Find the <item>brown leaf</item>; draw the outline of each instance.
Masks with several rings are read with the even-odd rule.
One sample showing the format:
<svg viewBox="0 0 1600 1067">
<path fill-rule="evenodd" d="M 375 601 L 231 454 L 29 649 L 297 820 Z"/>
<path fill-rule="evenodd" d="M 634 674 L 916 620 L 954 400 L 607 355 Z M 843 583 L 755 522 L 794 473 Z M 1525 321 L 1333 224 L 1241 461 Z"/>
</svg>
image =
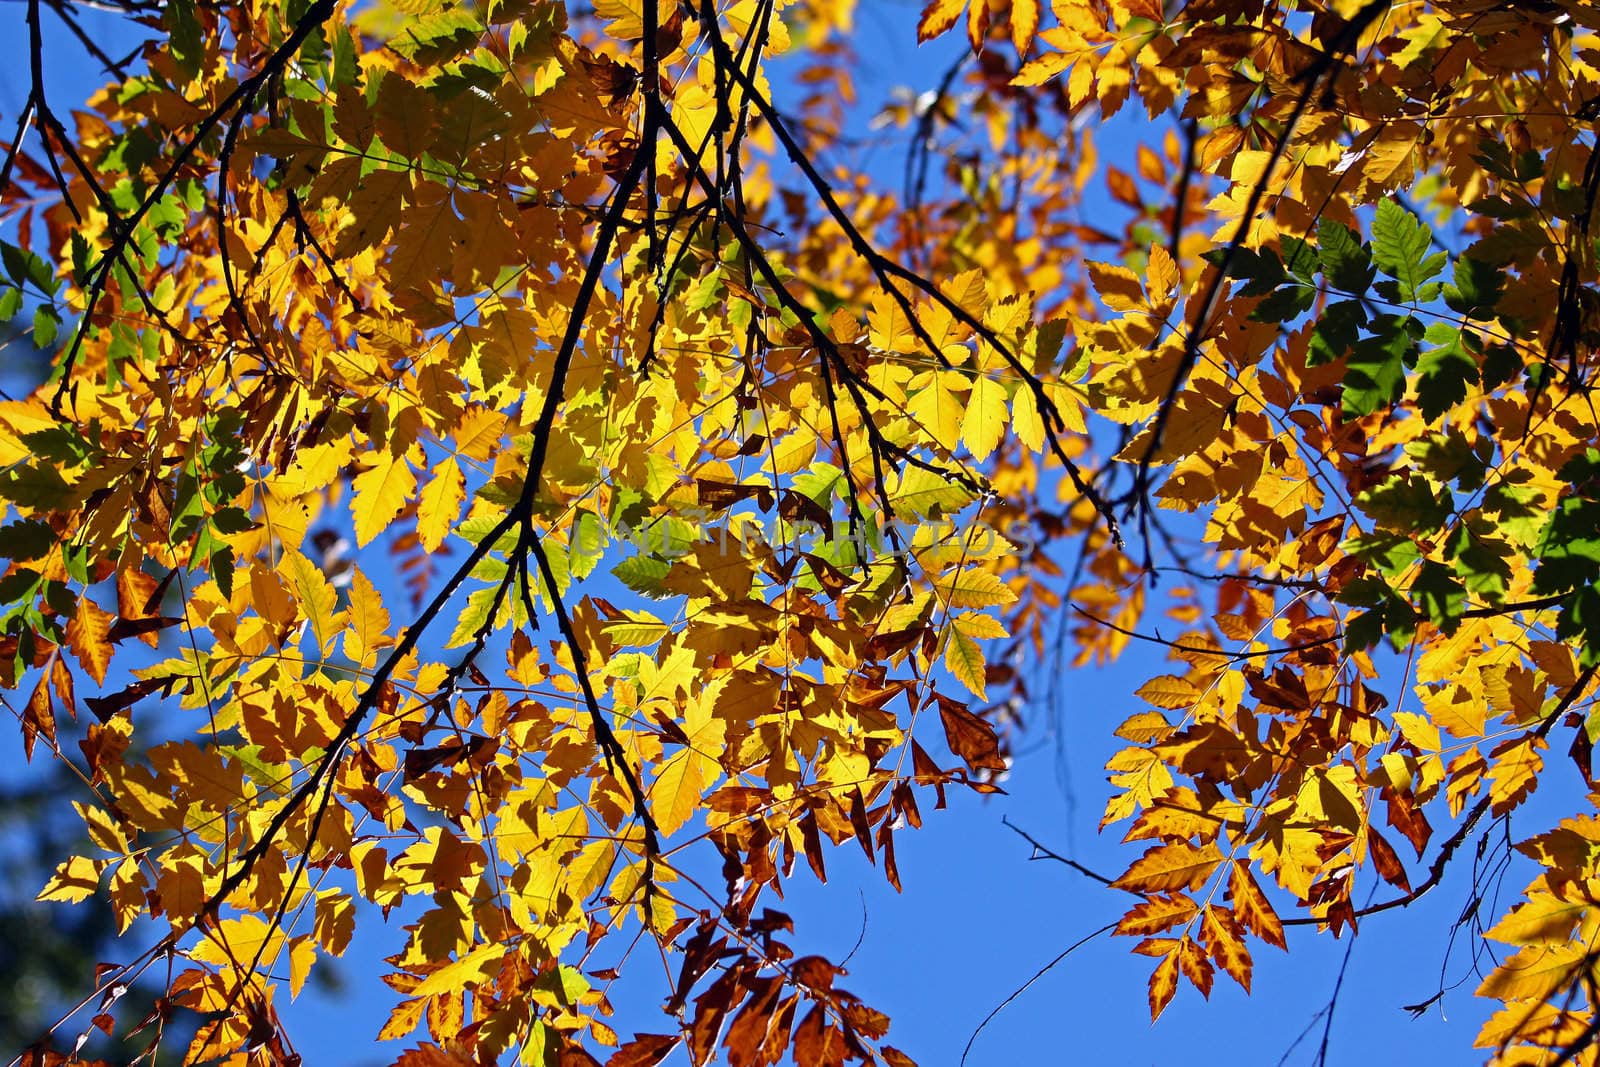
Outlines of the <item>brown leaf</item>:
<svg viewBox="0 0 1600 1067">
<path fill-rule="evenodd" d="M 174 679 L 144 679 L 132 683 L 110 696 L 98 698 L 88 697 L 85 702 L 92 713 L 103 723 L 108 721 L 119 712 L 128 708 L 147 695 L 171 685 Z"/>
<path fill-rule="evenodd" d="M 723 1042 L 730 1067 L 753 1067 L 760 1062 L 762 1046 L 784 981 L 781 974 L 754 978 L 750 982 L 751 996 L 729 1025 Z"/>
<path fill-rule="evenodd" d="M 22 723 L 25 757 L 30 763 L 38 736 L 43 735 L 52 749 L 56 743 L 56 723 L 49 690 L 49 675 L 41 675 L 29 700 L 22 711 Z"/>
<path fill-rule="evenodd" d="M 1394 849 L 1370 824 L 1368 830 L 1368 842 L 1375 866 L 1380 876 L 1406 893 L 1411 893 L 1411 885 L 1400 860 Z"/>
<path fill-rule="evenodd" d="M 851 791 L 849 799 L 848 817 L 856 839 L 869 861 L 875 865 L 876 861 L 873 846 L 871 830 L 867 815 L 865 801 L 859 788 Z"/>
<path fill-rule="evenodd" d="M 842 1067 L 844 1060 L 844 1040 L 839 1031 L 829 1023 L 823 1005 L 817 1004 L 807 1015 L 795 1032 L 793 1050 L 796 1067 Z"/>
<path fill-rule="evenodd" d="M 424 1043 L 417 1048 L 405 1051 L 397 1059 L 391 1067 L 476 1067 L 476 1061 L 459 1055 L 431 1043 Z"/>
<path fill-rule="evenodd" d="M 679 1044 L 682 1038 L 678 1035 L 668 1035 L 639 1033 L 630 1041 L 618 1048 L 606 1062 L 606 1067 L 654 1067 L 667 1057 Z"/>
<path fill-rule="evenodd" d="M 1386 790 L 1386 816 L 1389 825 L 1400 831 L 1412 845 L 1419 859 L 1424 853 L 1432 832 L 1431 827 L 1419 806 L 1409 795 L 1392 790 Z"/>
<path fill-rule="evenodd" d="M 819 882 L 826 883 L 827 879 L 820 833 L 814 811 L 809 810 L 799 820 L 805 856 Z"/>
<path fill-rule="evenodd" d="M 695 1011 L 690 1032 L 690 1055 L 692 1063 L 701 1064 L 709 1062 L 725 1017 L 744 996 L 745 991 L 740 983 L 741 967 L 733 966 L 723 972 L 706 991 L 695 998 Z"/>
<path fill-rule="evenodd" d="M 955 701 L 938 697 L 940 712 L 950 750 L 965 761 L 972 770 L 1005 770 L 1006 764 L 1000 755 L 998 738 L 990 725 Z"/>
<path fill-rule="evenodd" d="M 779 1063 L 788 1049 L 796 1011 L 800 998 L 799 994 L 792 994 L 783 1000 L 771 1018 L 766 1036 L 760 1051 L 760 1063 L 764 1065 L 774 1065 Z"/>
</svg>

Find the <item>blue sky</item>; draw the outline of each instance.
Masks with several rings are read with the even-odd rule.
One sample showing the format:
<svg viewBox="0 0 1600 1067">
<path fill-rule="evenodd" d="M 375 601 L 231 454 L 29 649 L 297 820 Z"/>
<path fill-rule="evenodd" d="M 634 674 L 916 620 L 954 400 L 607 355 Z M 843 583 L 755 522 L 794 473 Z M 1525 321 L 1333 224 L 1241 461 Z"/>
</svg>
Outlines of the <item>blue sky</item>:
<svg viewBox="0 0 1600 1067">
<path fill-rule="evenodd" d="M 1101 766 L 1117 746 L 1110 730 L 1140 706 L 1130 693 L 1145 678 L 1162 671 L 1159 649 L 1135 646 L 1113 669 L 1082 669 L 1059 681 L 1068 691 L 1058 722 L 1044 709 L 1027 710 L 1037 728 L 997 797 L 950 792 L 951 808 L 936 812 L 924 801 L 925 828 L 896 838 L 904 892 L 897 894 L 851 846 L 830 852 L 827 887 L 798 870 L 786 902 L 768 901 L 794 915 L 796 952 L 850 958 L 844 986 L 893 1018 L 890 1041 L 926 1065 L 954 1064 L 984 1017 L 1066 947 L 1121 915 L 1132 899 L 1047 859 L 1029 863 L 1030 846 L 1001 822 L 1007 819 L 1051 847 L 1111 876 L 1119 873 L 1140 849 L 1117 844 L 1121 828 L 1094 832 L 1108 789 Z M 1033 1063 L 1167 1064 L 1179 1060 L 1270 1065 L 1316 1063 L 1325 1009 L 1349 948 L 1326 1063 L 1465 1062 L 1486 1006 L 1472 999 L 1474 937 L 1463 929 L 1445 966 L 1449 929 L 1469 898 L 1472 855 L 1464 852 L 1440 888 L 1415 906 L 1369 919 L 1353 944 L 1300 927 L 1290 932 L 1290 953 L 1258 947 L 1252 997 L 1220 975 L 1209 1004 L 1186 985 L 1158 1024 L 1150 1024 L 1144 986 L 1154 961 L 1131 954 L 1132 940 L 1101 935 L 1065 959 L 1001 1012 L 975 1041 L 969 1064 Z M 376 1048 L 370 1043 L 394 1000 L 377 977 L 398 942 L 399 912 L 388 929 L 369 914 L 340 968 L 345 994 L 309 991 L 283 1014 L 309 1064 L 387 1064 L 402 1046 Z M 865 0 L 857 20 L 864 65 L 858 78 L 862 122 L 900 85 L 928 89 L 960 43 L 953 38 L 920 50 L 914 42 L 915 3 Z M 620 1032 L 666 1030 L 671 1021 L 654 1010 L 664 991 L 660 970 L 641 969 L 613 991 Z M 1518 819 L 1522 836 L 1539 829 L 1582 795 L 1575 772 L 1554 759 L 1542 793 Z M 9 130 L 26 91 L 25 36 L 17 31 L 0 42 L 0 122 Z M 50 82 L 57 107 L 83 94 L 95 77 L 69 41 L 55 38 Z M 1099 138 L 1102 159 L 1130 170 L 1135 122 L 1124 117 Z M 904 143 L 886 137 L 867 161 L 897 188 Z M 1502 902 L 1485 902 L 1483 921 L 1491 923 L 1528 878 L 1521 865 L 1507 874 Z M 1430 998 L 1441 983 L 1457 988 L 1423 1018 L 1414 1020 L 1400 1007 Z M 577 591 L 610 595 L 605 581 Z M 87 26 L 105 23 L 87 12 Z"/>
</svg>

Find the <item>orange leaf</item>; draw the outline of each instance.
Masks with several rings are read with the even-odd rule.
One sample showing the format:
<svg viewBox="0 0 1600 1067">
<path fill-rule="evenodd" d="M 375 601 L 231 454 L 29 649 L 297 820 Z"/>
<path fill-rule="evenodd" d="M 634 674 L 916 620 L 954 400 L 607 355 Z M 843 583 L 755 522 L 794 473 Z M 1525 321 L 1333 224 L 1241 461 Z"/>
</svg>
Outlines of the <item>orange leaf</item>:
<svg viewBox="0 0 1600 1067">
<path fill-rule="evenodd" d="M 1150 898 L 1131 909 L 1118 924 L 1114 932 L 1118 935 L 1145 936 L 1163 932 L 1193 917 L 1199 908 L 1186 894 L 1176 893 L 1169 896 Z"/>
<path fill-rule="evenodd" d="M 925 42 L 940 36 L 947 32 L 955 23 L 967 5 L 967 0 L 930 0 L 920 16 L 917 29 L 918 41 Z"/>
<path fill-rule="evenodd" d="M 1199 889 L 1209 878 L 1224 858 L 1214 843 L 1209 843 L 1197 848 L 1185 841 L 1157 845 L 1150 849 L 1113 883 L 1114 888 L 1150 893 L 1186 888 Z"/>
<path fill-rule="evenodd" d="M 51 746 L 55 746 L 56 734 L 55 717 L 49 691 L 50 674 L 41 674 L 32 694 L 22 713 L 22 723 L 25 757 L 30 763 L 37 737 L 42 734 Z"/>
<path fill-rule="evenodd" d="M 1254 878 L 1247 860 L 1236 860 L 1230 873 L 1229 896 L 1233 902 L 1236 914 L 1242 925 L 1267 943 L 1282 949 L 1287 948 L 1281 922 Z"/>
<path fill-rule="evenodd" d="M 1178 977 L 1178 952 L 1175 950 L 1165 955 L 1150 977 L 1149 984 L 1148 998 L 1153 1021 L 1158 1018 L 1175 995 Z"/>
<path fill-rule="evenodd" d="M 112 650 L 109 639 L 112 617 L 87 596 L 80 599 L 73 617 L 67 626 L 66 635 L 68 645 L 83 667 L 97 683 L 104 683 Z"/>
<path fill-rule="evenodd" d="M 1177 954 L 1179 965 L 1182 972 L 1207 1000 L 1213 983 L 1214 969 L 1203 948 L 1191 937 L 1186 935 L 1181 940 Z"/>
<path fill-rule="evenodd" d="M 1204 910 L 1201 930 L 1208 952 L 1222 970 L 1249 992 L 1252 972 L 1252 960 L 1244 941 L 1244 931 L 1232 909 L 1218 905 L 1209 905 Z"/>
</svg>

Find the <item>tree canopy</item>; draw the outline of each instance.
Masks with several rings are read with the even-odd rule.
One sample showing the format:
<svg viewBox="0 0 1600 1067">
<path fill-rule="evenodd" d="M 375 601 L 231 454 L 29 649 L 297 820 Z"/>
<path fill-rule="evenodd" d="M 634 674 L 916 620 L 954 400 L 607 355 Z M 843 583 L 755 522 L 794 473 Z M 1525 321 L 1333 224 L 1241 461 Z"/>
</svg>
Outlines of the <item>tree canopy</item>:
<svg viewBox="0 0 1600 1067">
<path fill-rule="evenodd" d="M 40 888 L 44 901 L 108 900 L 121 930 L 155 934 L 83 981 L 88 1009 L 25 1054 L 29 1063 L 68 1063 L 86 1026 L 131 1030 L 149 1050 L 181 1030 L 185 1062 L 299 1063 L 276 1007 L 363 926 L 399 910 L 383 980 L 403 998 L 383 1030 L 399 1065 L 600 1063 L 906 1064 L 883 1014 L 851 993 L 780 908 L 789 879 L 824 878 L 835 849 L 861 849 L 897 887 L 896 836 L 996 783 L 1050 673 L 1112 662 L 1135 641 L 1162 645 L 1171 665 L 1130 692 L 1101 825 L 1129 842 L 1119 934 L 1151 961 L 1150 1013 L 1222 976 L 1249 988 L 1253 954 L 1299 925 L 1335 935 L 1429 893 L 1466 854 L 1514 848 L 1540 869 L 1515 902 L 1473 928 L 1498 947 L 1476 993 L 1503 1003 L 1477 1040 L 1496 1063 L 1596 1063 L 1600 841 L 1592 767 L 1600 641 L 1600 417 L 1592 403 L 1600 309 L 1593 214 L 1600 187 L 1600 13 L 1589 3 L 1348 0 L 932 0 L 915 34 L 967 36 L 958 60 L 861 127 L 853 84 L 865 54 L 851 0 L 165 0 L 99 0 L 147 42 L 122 55 L 71 0 L 24 0 L 32 82 L 0 168 L 0 307 L 18 345 L 48 352 L 49 377 L 0 402 L 0 672 L 26 753 L 70 768 L 87 843 Z M 670 962 L 663 1016 L 613 1017 L 606 985 L 646 954 Z M 71 50 L 108 82 L 85 102 L 54 99 L 47 74 Z M 119 991 L 159 975 L 166 986 L 146 1019 L 114 1019 Z M 1558 823 L 1511 822 L 1540 783 L 1570 799 Z M 892 166 L 861 164 L 863 136 L 907 146 Z"/>
</svg>

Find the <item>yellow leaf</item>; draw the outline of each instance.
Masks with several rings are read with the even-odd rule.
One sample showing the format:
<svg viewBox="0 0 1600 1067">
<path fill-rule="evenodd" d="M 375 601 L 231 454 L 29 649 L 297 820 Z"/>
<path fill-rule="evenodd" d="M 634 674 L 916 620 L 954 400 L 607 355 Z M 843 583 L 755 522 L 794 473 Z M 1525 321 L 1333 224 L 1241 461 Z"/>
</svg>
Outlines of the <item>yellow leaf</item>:
<svg viewBox="0 0 1600 1067">
<path fill-rule="evenodd" d="M 939 371 L 928 375 L 927 383 L 911 398 L 906 410 L 934 442 L 947 451 L 954 451 L 960 439 L 963 421 L 963 400 L 953 391 L 952 386 L 963 381 L 962 376 L 953 372 Z"/>
<path fill-rule="evenodd" d="M 389 1017 L 377 1036 L 377 1041 L 385 1041 L 405 1037 L 411 1034 L 420 1022 L 426 1003 L 421 1000 L 413 999 L 403 1001 L 392 1008 Z"/>
<path fill-rule="evenodd" d="M 428 975 L 410 995 L 417 998 L 423 998 L 447 992 L 461 992 L 488 979 L 500 970 L 500 961 L 509 949 L 508 944 L 494 943 L 480 946 Z"/>
<path fill-rule="evenodd" d="M 1175 676 L 1159 676 L 1147 682 L 1136 691 L 1135 695 L 1157 707 L 1168 709 L 1185 709 L 1191 707 L 1200 699 L 1201 693 L 1193 683 L 1184 678 Z"/>
<path fill-rule="evenodd" d="M 1006 396 L 1004 387 L 993 378 L 980 374 L 972 381 L 972 388 L 962 420 L 961 437 L 976 460 L 984 460 L 993 452 L 1003 437 L 1006 420 Z"/>
<path fill-rule="evenodd" d="M 1043 449 L 1046 438 L 1045 424 L 1038 408 L 1038 401 L 1033 389 L 1024 384 L 1017 389 L 1012 399 L 1012 426 L 1019 440 L 1031 451 L 1039 451 Z"/>
<path fill-rule="evenodd" d="M 1499 746 L 1491 752 L 1492 763 L 1489 771 L 1492 814 L 1502 816 L 1519 805 L 1537 788 L 1539 774 L 1543 768 L 1543 761 L 1538 751 L 1547 746 L 1543 739 L 1533 734 Z"/>
<path fill-rule="evenodd" d="M 1244 941 L 1244 930 L 1232 910 L 1224 906 L 1208 905 L 1204 911 L 1201 926 L 1202 935 L 1211 958 L 1231 977 L 1249 992 L 1252 973 L 1252 959 Z"/>
<path fill-rule="evenodd" d="M 1031 44 L 1040 24 L 1040 11 L 1039 0 L 1012 0 L 1010 18 L 1012 40 L 1019 54 L 1026 53 Z"/>
<path fill-rule="evenodd" d="M 1152 974 L 1149 983 L 1148 997 L 1152 1020 L 1157 1019 L 1175 995 L 1178 976 L 1178 949 L 1175 944 L 1174 950 L 1165 955 Z"/>
<path fill-rule="evenodd" d="M 651 808 L 660 833 L 664 836 L 672 834 L 689 820 L 698 806 L 704 785 L 701 775 L 701 762 L 692 751 L 686 749 L 677 753 L 662 764 L 650 789 Z"/>
<path fill-rule="evenodd" d="M 1441 748 L 1441 740 L 1439 728 L 1426 717 L 1413 713 L 1397 711 L 1393 713 L 1393 721 L 1399 728 L 1405 739 L 1423 751 L 1437 753 Z"/>
<path fill-rule="evenodd" d="M 338 596 L 321 569 L 298 551 L 287 548 L 279 564 L 279 574 L 284 577 L 298 600 L 300 613 L 309 624 L 318 649 L 331 650 L 334 637 L 343 624 L 343 614 L 336 611 Z"/>
<path fill-rule="evenodd" d="M 289 964 L 291 999 L 298 997 L 303 988 L 316 957 L 316 950 L 312 935 L 307 934 L 294 938 L 289 944 Z"/>
<path fill-rule="evenodd" d="M 1160 245 L 1155 245 L 1150 249 L 1148 276 L 1148 283 L 1151 297 L 1154 302 L 1162 302 L 1174 297 L 1180 281 L 1179 269 L 1167 249 Z"/>
<path fill-rule="evenodd" d="M 432 468 L 430 481 L 420 495 L 417 514 L 417 534 L 422 547 L 430 553 L 437 551 L 456 523 L 465 494 L 465 483 L 463 473 L 453 458 L 446 458 Z"/>
<path fill-rule="evenodd" d="M 945 663 L 952 675 L 980 699 L 986 699 L 985 676 L 985 660 L 981 648 L 969 637 L 958 628 L 950 627 L 946 643 Z"/>
<path fill-rule="evenodd" d="M 659 643 L 670 631 L 668 624 L 644 611 L 626 611 L 623 618 L 605 625 L 604 632 L 615 644 L 627 646 L 652 646 Z"/>
<path fill-rule="evenodd" d="M 1488 975 L 1476 990 L 1477 996 L 1511 1000 L 1525 1000 L 1538 1001 L 1569 987 L 1581 972 L 1593 966 L 1587 946 L 1579 942 L 1566 942 L 1556 945 L 1536 945 L 1523 948 Z"/>
<path fill-rule="evenodd" d="M 345 633 L 345 655 L 362 666 L 371 666 L 376 660 L 376 650 L 394 643 L 387 633 L 390 617 L 375 586 L 359 569 L 354 569 L 349 592 L 349 628 Z"/>
<path fill-rule="evenodd" d="M 1181 923 L 1185 923 L 1197 913 L 1198 908 L 1195 902 L 1185 894 L 1177 893 L 1170 896 L 1159 896 L 1150 898 L 1131 908 L 1118 923 L 1115 930 L 1117 935 L 1146 936 L 1164 932 Z"/>
<path fill-rule="evenodd" d="M 76 903 L 96 893 L 101 873 L 108 861 L 97 862 L 84 857 L 74 856 L 58 866 L 55 873 L 36 897 L 40 901 L 57 901 Z"/>
<path fill-rule="evenodd" d="M 1009 633 L 999 621 L 990 615 L 978 613 L 969 613 L 952 618 L 955 627 L 967 636 L 977 640 L 995 639 L 1007 637 Z"/>
<path fill-rule="evenodd" d="M 939 576 L 934 584 L 951 608 L 982 608 L 1009 604 L 1017 599 L 1016 593 L 999 577 L 987 571 L 966 569 Z"/>
<path fill-rule="evenodd" d="M 355 905 L 351 898 L 338 890 L 331 889 L 318 892 L 314 915 L 314 931 L 317 941 L 331 956 L 341 956 L 349 944 L 354 931 L 355 919 Z"/>
<path fill-rule="evenodd" d="M 967 6 L 967 0 L 930 0 L 921 14 L 917 28 L 918 42 L 925 42 L 944 34 L 954 25 Z"/>
<path fill-rule="evenodd" d="M 403 455 L 397 457 L 385 448 L 375 454 L 372 466 L 356 476 L 354 484 L 353 516 L 358 545 L 365 546 L 381 534 L 399 513 L 416 488 L 416 479 Z"/>
<path fill-rule="evenodd" d="M 488 408 L 472 408 L 464 412 L 456 429 L 452 442 L 458 454 L 481 461 L 489 459 L 504 433 L 506 418 L 502 413 Z"/>
<path fill-rule="evenodd" d="M 1517 905 L 1483 936 L 1505 943 L 1522 946 L 1566 943 L 1577 924 L 1595 903 L 1590 895 L 1565 889 L 1573 899 L 1567 899 L 1545 891 L 1530 891 L 1525 901 Z"/>
</svg>

